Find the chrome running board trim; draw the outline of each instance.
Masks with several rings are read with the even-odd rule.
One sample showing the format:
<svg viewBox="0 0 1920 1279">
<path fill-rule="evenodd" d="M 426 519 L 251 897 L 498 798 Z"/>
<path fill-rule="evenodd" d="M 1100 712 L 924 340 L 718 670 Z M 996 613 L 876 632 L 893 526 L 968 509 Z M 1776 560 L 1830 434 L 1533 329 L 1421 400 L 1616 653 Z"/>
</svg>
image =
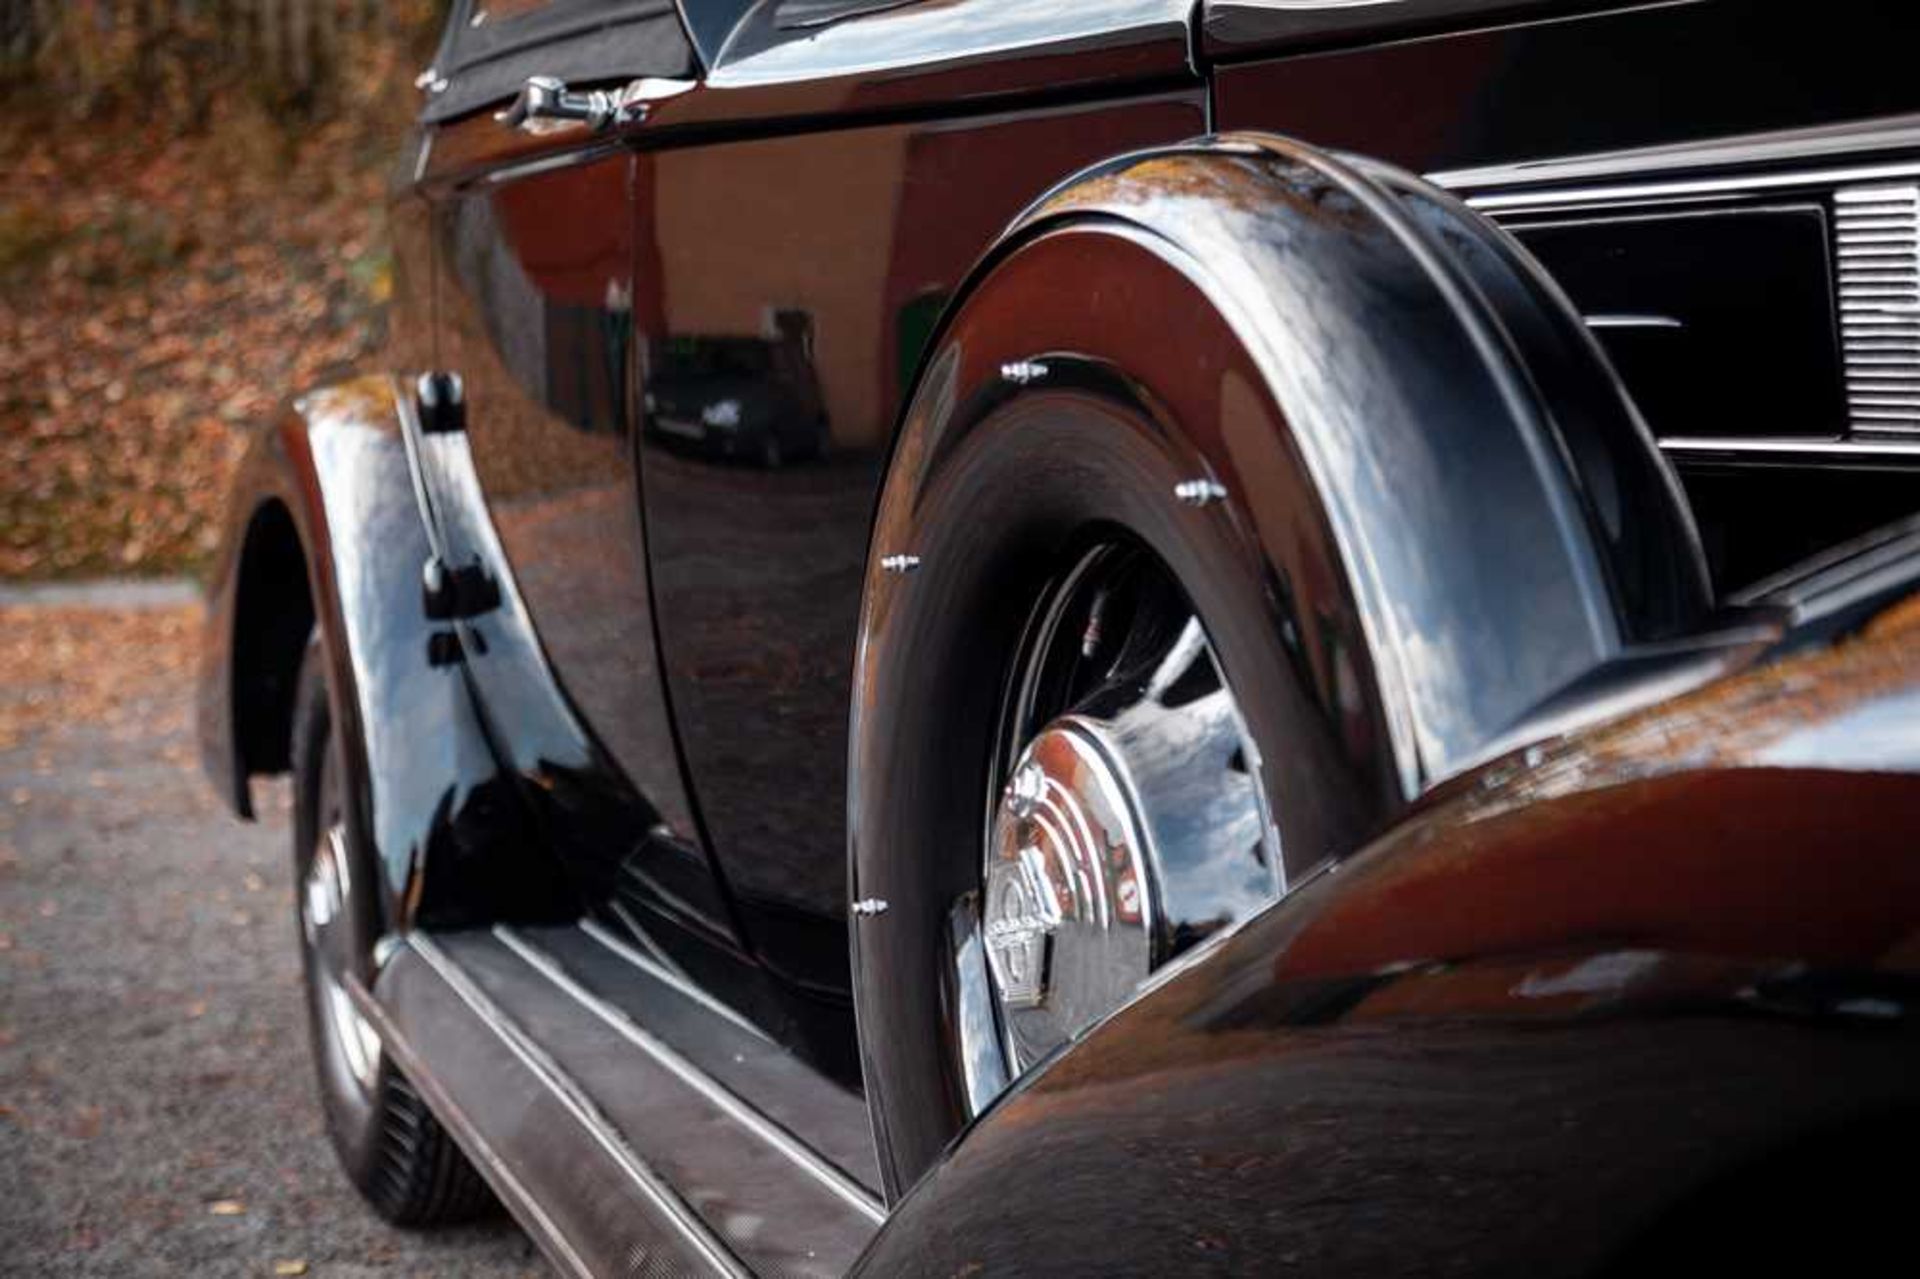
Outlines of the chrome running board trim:
<svg viewBox="0 0 1920 1279">
<path fill-rule="evenodd" d="M 669 987 L 762 1042 L 772 1042 L 761 1028 L 687 979 L 676 971 L 645 955 L 592 919 L 582 919 L 579 924 L 580 931 L 613 953 L 656 980 Z M 628 913 L 616 904 L 614 908 L 624 922 L 628 920 Z"/>
<path fill-rule="evenodd" d="M 559 961 L 508 925 L 495 925 L 493 935 L 568 996 L 697 1092 L 726 1116 L 764 1142 L 798 1169 L 878 1226 L 887 1218 L 884 1206 L 844 1172 L 816 1155 L 803 1141 L 639 1025 L 628 1013 L 591 991 L 572 976 Z"/>
<path fill-rule="evenodd" d="M 407 938 L 410 947 L 486 1027 L 491 1030 L 520 1062 L 562 1104 L 600 1148 L 620 1167 L 695 1255 L 706 1261 L 716 1273 L 746 1279 L 750 1272 L 672 1188 L 631 1147 L 624 1136 L 541 1047 L 504 1012 L 453 959 L 429 937 L 416 933 Z"/>
</svg>

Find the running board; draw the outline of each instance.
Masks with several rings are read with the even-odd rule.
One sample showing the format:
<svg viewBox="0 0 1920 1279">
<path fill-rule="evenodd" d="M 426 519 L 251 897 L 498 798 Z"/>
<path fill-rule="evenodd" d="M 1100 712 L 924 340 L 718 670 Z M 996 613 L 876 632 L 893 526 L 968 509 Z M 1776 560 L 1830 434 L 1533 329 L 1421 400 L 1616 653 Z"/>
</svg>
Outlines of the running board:
<svg viewBox="0 0 1920 1279">
<path fill-rule="evenodd" d="M 885 1209 L 865 1178 L 873 1161 L 849 1131 L 854 1115 L 864 1136 L 864 1108 L 858 1100 L 811 1075 L 752 1027 L 610 936 L 588 927 L 411 934 L 383 965 L 372 996 L 355 992 L 395 1059 L 523 1225 L 562 1270 L 579 1276 L 683 1273 L 837 1275 L 847 1271 L 884 1219 Z"/>
</svg>

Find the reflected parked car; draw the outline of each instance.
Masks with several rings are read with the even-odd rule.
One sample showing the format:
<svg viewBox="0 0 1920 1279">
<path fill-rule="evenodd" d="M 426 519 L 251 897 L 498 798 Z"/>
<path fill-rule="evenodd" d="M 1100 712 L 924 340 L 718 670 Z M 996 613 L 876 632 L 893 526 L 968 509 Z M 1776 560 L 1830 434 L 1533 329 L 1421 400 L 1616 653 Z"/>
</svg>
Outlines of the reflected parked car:
<svg viewBox="0 0 1920 1279">
<path fill-rule="evenodd" d="M 824 455 L 828 445 L 828 425 L 816 378 L 803 349 L 797 343 L 748 337 L 676 337 L 655 343 L 646 378 L 644 429 L 649 439 L 691 447 L 697 454 L 756 463 L 769 468 Z"/>
</svg>

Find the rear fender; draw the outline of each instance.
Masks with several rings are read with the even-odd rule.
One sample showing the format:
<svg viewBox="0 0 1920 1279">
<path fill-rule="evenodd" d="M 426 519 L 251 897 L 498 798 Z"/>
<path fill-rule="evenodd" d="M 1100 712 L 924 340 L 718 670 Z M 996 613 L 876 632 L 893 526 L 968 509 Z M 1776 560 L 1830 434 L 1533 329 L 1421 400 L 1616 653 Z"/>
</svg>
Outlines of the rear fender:
<svg viewBox="0 0 1920 1279">
<path fill-rule="evenodd" d="M 396 377 L 369 376 L 315 391 L 293 402 L 274 425 L 254 437 L 237 477 L 225 548 L 210 583 L 200 683 L 199 724 L 205 770 L 224 799 L 242 816 L 252 816 L 251 777 L 284 770 L 294 682 L 309 633 L 315 633 L 326 663 L 334 724 L 342 731 L 350 817 L 379 867 L 386 927 L 487 917 L 517 891 L 516 859 L 526 856 L 517 803 L 489 745 L 468 687 L 454 632 L 426 617 L 421 583 L 431 544 L 410 473 L 405 440 L 406 389 Z M 449 861 L 462 864 L 458 875 L 442 865 L 428 894 L 426 865 Z"/>
</svg>

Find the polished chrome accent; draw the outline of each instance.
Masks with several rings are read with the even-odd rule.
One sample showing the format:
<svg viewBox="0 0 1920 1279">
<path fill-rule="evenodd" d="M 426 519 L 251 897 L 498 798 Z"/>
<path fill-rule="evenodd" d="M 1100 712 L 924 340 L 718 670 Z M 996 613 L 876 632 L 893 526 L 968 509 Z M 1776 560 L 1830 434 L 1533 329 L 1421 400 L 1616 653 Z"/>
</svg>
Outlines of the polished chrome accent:
<svg viewBox="0 0 1920 1279">
<path fill-rule="evenodd" d="M 1876 152 L 1920 149 L 1920 114 L 1795 130 L 1735 136 L 1714 140 L 1536 160 L 1429 173 L 1427 180 L 1452 190 L 1486 190 L 1624 178 L 1638 178 L 1655 173 L 1766 164 L 1808 164 L 1825 157 L 1851 158 Z"/>
<path fill-rule="evenodd" d="M 1920 176 L 1920 163 L 1904 162 L 1834 168 L 1737 174 L 1687 179 L 1648 179 L 1609 185 L 1530 190 L 1494 190 L 1466 196 L 1466 202 L 1477 211 L 1490 214 L 1683 200 L 1698 197 L 1733 197 L 1777 191 L 1830 189 L 1840 185 L 1910 180 Z M 1480 188 L 1478 184 L 1457 180 L 1459 175 L 1429 175 L 1429 180 L 1467 193 Z"/>
<path fill-rule="evenodd" d="M 1834 224 L 1842 348 L 1851 426 L 1856 433 L 1878 431 L 1920 434 L 1920 183 L 1847 187 L 1834 193 Z"/>
<path fill-rule="evenodd" d="M 816 1182 L 875 1224 L 885 1221 L 885 1207 L 843 1171 L 817 1156 L 804 1142 L 638 1024 L 630 1015 L 579 983 L 559 962 L 507 925 L 495 925 L 493 935 L 561 991 L 647 1055 L 734 1122 L 750 1132 Z"/>
<path fill-rule="evenodd" d="M 919 567 L 921 563 L 920 557 L 911 554 L 897 553 L 883 556 L 880 562 L 883 571 L 898 574 L 910 573 Z"/>
<path fill-rule="evenodd" d="M 431 95 L 438 95 L 445 92 L 449 86 L 449 80 L 441 75 L 437 67 L 430 66 L 414 78 L 413 84 L 416 89 Z"/>
<path fill-rule="evenodd" d="M 874 917 L 884 913 L 889 909 L 889 904 L 885 899 L 871 898 L 864 898 L 852 902 L 850 909 L 852 914 L 861 917 Z"/>
<path fill-rule="evenodd" d="M 657 967 L 684 981 L 690 981 L 685 972 L 652 934 L 619 899 L 606 902 L 608 911 L 626 927 L 628 934 L 637 945 L 636 954 L 644 953 L 644 957 Z M 649 884 L 659 882 L 651 876 L 641 876 L 636 871 L 636 877 Z M 590 917 L 583 917 L 579 922 L 583 929 L 594 922 Z"/>
<path fill-rule="evenodd" d="M 300 923 L 320 1001 L 321 1031 L 336 1049 L 362 1096 L 370 1095 L 377 1081 L 382 1058 L 380 1037 L 354 1006 L 346 988 L 354 958 L 348 949 L 353 929 L 344 915 L 351 897 L 350 863 L 344 825 L 336 821 L 323 831 L 307 867 L 300 895 Z"/>
<path fill-rule="evenodd" d="M 1685 328 L 1683 322 L 1673 317 L 1655 314 L 1615 313 L 1596 313 L 1583 316 L 1583 321 L 1589 329 L 1654 329 L 1677 330 Z"/>
<path fill-rule="evenodd" d="M 753 1022 L 676 971 L 634 949 L 623 940 L 592 919 L 582 919 L 579 926 L 582 932 L 631 965 L 754 1037 L 766 1042 L 772 1042 L 769 1036 Z M 633 928 L 630 915 L 618 902 L 612 905 L 612 911 Z"/>
<path fill-rule="evenodd" d="M 984 880 L 982 935 L 1000 1003 L 1010 1073 L 1017 1074 L 1130 999 L 1170 949 L 1168 935 L 1191 921 L 1170 917 L 1160 892 L 1171 891 L 1188 906 L 1212 887 L 1206 877 L 1223 871 L 1237 880 L 1257 864 L 1238 860 L 1264 842 L 1269 826 L 1256 781 L 1258 761 L 1198 620 L 1191 617 L 1130 700 L 1102 715 L 1071 713 L 1051 721 L 1022 751 L 1000 796 L 990 834 Z M 1210 692 L 1178 693 L 1198 670 L 1209 671 Z M 1278 856 L 1269 856 L 1264 874 L 1277 875 Z"/>
<path fill-rule="evenodd" d="M 1000 369 L 1000 375 L 1004 380 L 1020 385 L 1026 385 L 1042 379 L 1047 375 L 1048 370 L 1042 362 L 1030 360 L 1021 360 L 1003 364 Z"/>
<path fill-rule="evenodd" d="M 536 75 L 528 78 L 517 96 L 509 106 L 495 114 L 494 118 L 508 127 L 530 133 L 546 133 L 581 127 L 597 132 L 614 122 L 616 109 L 615 98 L 601 89 L 575 94 L 559 77 Z"/>
<path fill-rule="evenodd" d="M 1190 506 L 1200 507 L 1225 498 L 1227 494 L 1225 487 L 1217 481 L 1209 478 L 1202 478 L 1178 482 L 1175 487 L 1174 492 L 1177 499 Z"/>
<path fill-rule="evenodd" d="M 687 1202 L 634 1150 L 617 1127 L 523 1028 L 516 1024 L 464 969 L 424 933 L 413 933 L 408 944 L 465 1005 L 561 1103 L 696 1253 L 720 1273 L 746 1279 L 749 1272 Z"/>
<path fill-rule="evenodd" d="M 1669 436 L 1657 441 L 1663 452 L 1680 459 L 1722 456 L 1730 459 L 1818 465 L 1920 464 L 1920 440 L 1863 438 L 1697 437 Z"/>
<path fill-rule="evenodd" d="M 984 940 L 1005 1019 L 1013 1071 L 1023 1070 L 1127 1000 L 1152 969 L 1155 917 L 1150 881 L 1148 837 L 1135 810 L 1130 779 L 1114 764 L 1117 743 L 1094 722 L 1071 718 L 1048 728 L 1028 746 L 1014 776 L 1035 778 L 1039 793 L 1030 804 L 1021 801 L 1010 783 L 995 825 L 984 895 Z"/>
<path fill-rule="evenodd" d="M 495 119 L 508 127 L 530 133 L 543 134 L 583 128 L 593 132 L 644 121 L 655 103 L 688 91 L 694 85 L 689 81 L 648 76 L 631 82 L 617 91 L 593 90 L 575 93 L 558 77 L 537 75 L 528 77 L 516 99 L 506 108 L 495 113 Z"/>
<path fill-rule="evenodd" d="M 976 892 L 960 895 L 949 913 L 949 941 L 951 969 L 954 986 L 951 1001 L 959 1044 L 962 1080 L 967 1096 L 968 1114 L 979 1115 L 1007 1086 L 1011 1079 L 995 1009 L 995 989 L 981 933 L 981 908 Z"/>
<path fill-rule="evenodd" d="M 1262 909 L 1286 890 L 1277 835 L 1264 801 L 1261 761 L 1192 604 L 1151 555 L 1113 546 L 1092 549 L 1042 601 L 1009 688 L 998 789 L 988 797 L 978 927 L 997 1004 L 1006 1075 L 1013 1078 L 1135 997 L 1154 971 Z M 956 969 L 964 993 L 961 933 L 950 926 Z"/>
</svg>

